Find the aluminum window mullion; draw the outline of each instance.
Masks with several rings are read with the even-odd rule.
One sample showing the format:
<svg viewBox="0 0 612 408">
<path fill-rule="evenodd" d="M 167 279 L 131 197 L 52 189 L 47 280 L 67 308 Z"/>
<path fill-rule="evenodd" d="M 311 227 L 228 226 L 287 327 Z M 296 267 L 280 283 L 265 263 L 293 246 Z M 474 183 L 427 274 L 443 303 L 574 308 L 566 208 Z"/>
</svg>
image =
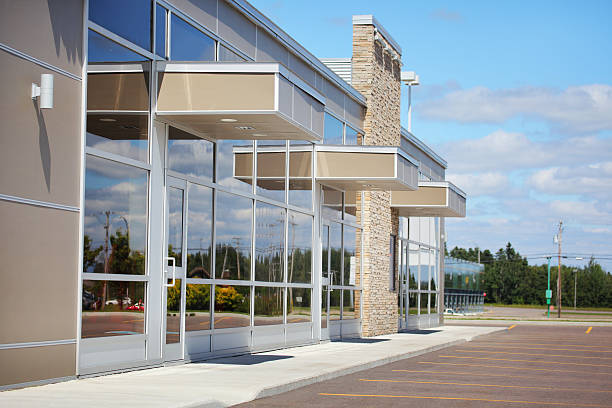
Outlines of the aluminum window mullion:
<svg viewBox="0 0 612 408">
<path fill-rule="evenodd" d="M 92 273 L 82 272 L 82 280 L 108 281 L 124 281 L 147 282 L 151 281 L 149 275 L 138 275 L 116 274 L 96 273 Z"/>
<path fill-rule="evenodd" d="M 108 160 L 118 163 L 138 168 L 144 170 L 151 171 L 152 166 L 148 163 L 121 156 L 116 154 L 107 152 L 96 148 L 86 146 L 84 150 L 86 155 L 89 155 Z"/>
<path fill-rule="evenodd" d="M 89 20 L 87 24 L 87 28 L 105 37 L 110 40 L 119 44 L 149 59 L 150 60 L 155 60 L 155 55 L 149 51 L 129 41 L 98 24 L 90 20 Z"/>
</svg>

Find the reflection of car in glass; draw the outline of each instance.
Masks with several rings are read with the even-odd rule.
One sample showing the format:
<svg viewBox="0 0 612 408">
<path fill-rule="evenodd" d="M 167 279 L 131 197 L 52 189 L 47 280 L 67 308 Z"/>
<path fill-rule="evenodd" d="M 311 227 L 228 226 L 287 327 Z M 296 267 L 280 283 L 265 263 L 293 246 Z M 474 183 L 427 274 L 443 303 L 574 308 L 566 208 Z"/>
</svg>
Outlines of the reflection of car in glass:
<svg viewBox="0 0 612 408">
<path fill-rule="evenodd" d="M 453 315 L 457 313 L 451 308 L 448 308 L 444 310 L 444 314 L 447 315 Z"/>
<path fill-rule="evenodd" d="M 139 301 L 139 302 L 133 305 L 128 306 L 127 309 L 127 310 L 136 311 L 144 311 L 144 305 L 143 303 Z"/>
<path fill-rule="evenodd" d="M 95 307 L 96 300 L 94 295 L 91 293 L 85 290 L 83 290 L 82 297 L 82 306 L 83 310 L 89 310 Z"/>
<path fill-rule="evenodd" d="M 112 299 L 106 301 L 106 305 L 119 305 L 119 299 Z M 131 304 L 131 300 L 129 297 L 125 297 L 124 299 L 123 297 L 122 304 L 125 305 L 129 305 Z"/>
</svg>

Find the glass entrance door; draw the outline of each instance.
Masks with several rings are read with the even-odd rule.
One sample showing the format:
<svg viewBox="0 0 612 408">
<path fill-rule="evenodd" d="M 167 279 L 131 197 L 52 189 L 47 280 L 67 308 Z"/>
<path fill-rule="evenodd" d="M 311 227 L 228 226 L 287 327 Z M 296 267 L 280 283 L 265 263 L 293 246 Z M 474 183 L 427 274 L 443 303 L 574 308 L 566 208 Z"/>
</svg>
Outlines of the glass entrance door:
<svg viewBox="0 0 612 408">
<path fill-rule="evenodd" d="M 321 261 L 322 269 L 321 274 L 322 278 L 321 283 L 321 340 L 329 340 L 329 320 L 330 298 L 330 287 L 331 283 L 330 274 L 330 256 L 329 243 L 330 245 L 329 236 L 330 226 L 327 224 L 323 224 L 321 232 Z"/>
<path fill-rule="evenodd" d="M 183 359 L 184 353 L 184 345 L 185 285 L 185 210 L 186 206 L 185 181 L 168 177 L 166 185 L 165 228 L 165 241 L 166 255 L 164 259 L 164 273 L 165 297 L 163 307 L 164 314 L 163 357 L 164 361 L 171 361 Z"/>
<path fill-rule="evenodd" d="M 409 269 L 408 264 L 407 244 L 405 240 L 400 240 L 399 266 L 399 284 L 398 299 L 399 329 L 402 330 L 407 328 L 408 309 L 408 273 Z"/>
</svg>

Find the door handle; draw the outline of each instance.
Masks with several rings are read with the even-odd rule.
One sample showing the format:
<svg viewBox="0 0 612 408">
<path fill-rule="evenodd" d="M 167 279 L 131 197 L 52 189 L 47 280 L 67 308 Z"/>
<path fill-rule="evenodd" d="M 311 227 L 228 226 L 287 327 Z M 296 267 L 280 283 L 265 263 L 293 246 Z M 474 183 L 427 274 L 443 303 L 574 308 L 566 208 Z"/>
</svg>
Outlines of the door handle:
<svg viewBox="0 0 612 408">
<path fill-rule="evenodd" d="M 166 281 L 163 285 L 167 287 L 171 287 L 175 286 L 176 277 L 176 273 L 175 258 L 173 257 L 164 257 L 164 262 L 167 267 L 167 261 L 171 261 L 172 265 L 171 264 L 172 272 L 172 280 L 171 284 L 167 284 L 167 276 L 163 276 Z M 164 269 L 164 274 L 166 275 L 168 273 L 168 269 Z"/>
</svg>

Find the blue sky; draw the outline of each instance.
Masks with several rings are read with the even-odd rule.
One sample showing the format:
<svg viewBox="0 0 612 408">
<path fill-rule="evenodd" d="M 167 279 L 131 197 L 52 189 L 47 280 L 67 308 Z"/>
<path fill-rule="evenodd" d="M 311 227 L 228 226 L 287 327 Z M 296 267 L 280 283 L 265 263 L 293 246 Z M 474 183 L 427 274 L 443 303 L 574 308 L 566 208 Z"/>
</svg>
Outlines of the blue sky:
<svg viewBox="0 0 612 408">
<path fill-rule="evenodd" d="M 425 2 L 385 1 L 251 0 L 252 4 L 270 18 L 317 57 L 351 57 L 351 15 L 372 13 L 403 49 L 403 70 L 415 70 L 420 75 L 421 85 L 413 90 L 412 131 L 449 161 L 447 178 L 468 192 L 468 216 L 464 219 L 447 221 L 448 246 L 476 246 L 496 250 L 509 241 L 524 255 L 551 253 L 556 249 L 552 242 L 559 219 L 564 221 L 563 249 L 569 254 L 612 254 L 612 76 L 612 1 L 571 1 L 431 1 Z M 607 270 L 612 271 L 612 261 L 601 260 Z M 405 97 L 402 113 L 407 114 Z M 532 264 L 544 261 L 532 258 Z"/>
</svg>

